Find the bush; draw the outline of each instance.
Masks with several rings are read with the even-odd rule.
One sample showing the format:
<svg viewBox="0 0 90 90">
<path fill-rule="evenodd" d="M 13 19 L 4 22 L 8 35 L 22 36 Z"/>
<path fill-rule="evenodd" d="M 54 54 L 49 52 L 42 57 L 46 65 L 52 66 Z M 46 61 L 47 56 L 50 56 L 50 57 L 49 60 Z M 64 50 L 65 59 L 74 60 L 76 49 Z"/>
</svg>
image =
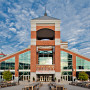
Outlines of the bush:
<svg viewBox="0 0 90 90">
<path fill-rule="evenodd" d="M 3 74 L 3 79 L 5 79 L 7 81 L 11 81 L 12 79 L 12 73 L 9 71 L 4 71 Z"/>
<path fill-rule="evenodd" d="M 54 79 L 56 82 L 56 77 Z"/>
<path fill-rule="evenodd" d="M 81 80 L 86 81 L 84 80 L 88 80 L 89 77 L 87 73 L 83 72 L 79 72 L 78 78 Z"/>
</svg>

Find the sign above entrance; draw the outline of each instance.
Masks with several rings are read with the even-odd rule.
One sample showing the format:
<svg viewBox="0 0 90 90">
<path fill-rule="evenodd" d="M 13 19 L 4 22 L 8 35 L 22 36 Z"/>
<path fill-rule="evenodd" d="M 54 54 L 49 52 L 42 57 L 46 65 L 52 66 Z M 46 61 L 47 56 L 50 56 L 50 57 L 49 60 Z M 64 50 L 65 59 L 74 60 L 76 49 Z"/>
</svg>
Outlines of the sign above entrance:
<svg viewBox="0 0 90 90">
<path fill-rule="evenodd" d="M 47 71 L 36 71 L 36 74 L 55 74 L 55 71 L 49 71 L 51 70 Z"/>
</svg>

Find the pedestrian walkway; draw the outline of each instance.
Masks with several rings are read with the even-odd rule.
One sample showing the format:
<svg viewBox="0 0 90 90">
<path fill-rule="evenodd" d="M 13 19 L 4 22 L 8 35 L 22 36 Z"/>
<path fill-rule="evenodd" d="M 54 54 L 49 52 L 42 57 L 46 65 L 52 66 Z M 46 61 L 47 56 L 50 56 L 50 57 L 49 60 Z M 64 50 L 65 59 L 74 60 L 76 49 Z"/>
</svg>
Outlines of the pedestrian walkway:
<svg viewBox="0 0 90 90">
<path fill-rule="evenodd" d="M 48 84 L 43 84 L 42 87 L 41 86 L 39 90 L 49 90 L 49 88 Z"/>
<path fill-rule="evenodd" d="M 31 82 L 27 82 L 23 81 L 25 82 L 20 82 L 20 85 L 10 87 L 0 88 L 0 90 L 22 90 L 23 87 L 24 89 L 24 86 L 31 84 Z M 66 88 L 68 89 L 66 90 L 90 90 L 90 89 L 77 86 L 69 85 L 68 82 L 61 82 L 57 84 L 65 85 L 63 86 Z M 39 90 L 50 90 L 48 84 L 50 83 L 48 82 L 43 82 L 43 84 L 40 88 Z"/>
</svg>

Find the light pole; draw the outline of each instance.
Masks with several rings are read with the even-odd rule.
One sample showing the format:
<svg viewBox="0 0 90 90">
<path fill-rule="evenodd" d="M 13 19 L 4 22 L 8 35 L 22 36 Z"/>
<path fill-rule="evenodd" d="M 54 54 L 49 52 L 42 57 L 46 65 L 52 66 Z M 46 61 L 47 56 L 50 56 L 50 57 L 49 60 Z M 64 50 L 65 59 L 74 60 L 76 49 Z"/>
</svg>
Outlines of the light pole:
<svg viewBox="0 0 90 90">
<path fill-rule="evenodd" d="M 1 81 L 1 61 L 0 63 L 0 83 Z"/>
<path fill-rule="evenodd" d="M 73 81 L 73 65 L 72 67 L 72 83 Z"/>
</svg>

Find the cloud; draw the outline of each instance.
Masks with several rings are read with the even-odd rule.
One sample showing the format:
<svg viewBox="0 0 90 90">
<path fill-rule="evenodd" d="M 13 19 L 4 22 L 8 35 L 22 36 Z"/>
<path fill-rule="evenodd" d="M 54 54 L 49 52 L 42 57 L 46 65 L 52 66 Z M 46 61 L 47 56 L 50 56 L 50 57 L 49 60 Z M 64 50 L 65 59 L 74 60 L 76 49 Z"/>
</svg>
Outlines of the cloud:
<svg viewBox="0 0 90 90">
<path fill-rule="evenodd" d="M 0 15 L 3 17 L 8 18 L 8 15 L 1 11 L 0 10 Z"/>
<path fill-rule="evenodd" d="M 44 0 L 46 1 L 38 0 L 24 0 L 12 1 L 0 0 L 0 15 L 1 13 L 0 20 L 1 18 L 0 25 L 0 45 L 1 47 L 7 44 L 10 47 L 15 47 L 15 49 L 12 48 L 11 50 L 14 52 L 17 52 L 15 51 L 20 50 L 26 48 L 30 43 L 30 21 L 32 18 L 36 18 L 39 16 L 43 16 L 45 11 L 45 5 L 46 3 L 47 13 L 48 15 L 56 18 L 61 19 L 60 29 L 61 31 L 61 40 L 64 41 L 68 41 L 69 45 L 69 49 L 73 50 L 89 57 L 90 57 L 89 53 L 90 51 L 89 47 L 90 47 L 90 12 L 90 0 L 54 0 Z M 5 50 L 6 52 L 5 48 L 1 49 L 4 51 Z M 10 52 L 11 54 L 11 52 L 9 49 L 8 53 Z M 13 43 L 13 45 L 10 44 Z M 86 49 L 87 48 L 89 49 Z"/>
<path fill-rule="evenodd" d="M 34 17 L 38 17 L 35 13 L 34 11 L 30 10 L 30 14 Z"/>
<path fill-rule="evenodd" d="M 14 28 L 9 28 L 10 31 L 15 32 L 16 32 L 16 29 Z"/>
</svg>

